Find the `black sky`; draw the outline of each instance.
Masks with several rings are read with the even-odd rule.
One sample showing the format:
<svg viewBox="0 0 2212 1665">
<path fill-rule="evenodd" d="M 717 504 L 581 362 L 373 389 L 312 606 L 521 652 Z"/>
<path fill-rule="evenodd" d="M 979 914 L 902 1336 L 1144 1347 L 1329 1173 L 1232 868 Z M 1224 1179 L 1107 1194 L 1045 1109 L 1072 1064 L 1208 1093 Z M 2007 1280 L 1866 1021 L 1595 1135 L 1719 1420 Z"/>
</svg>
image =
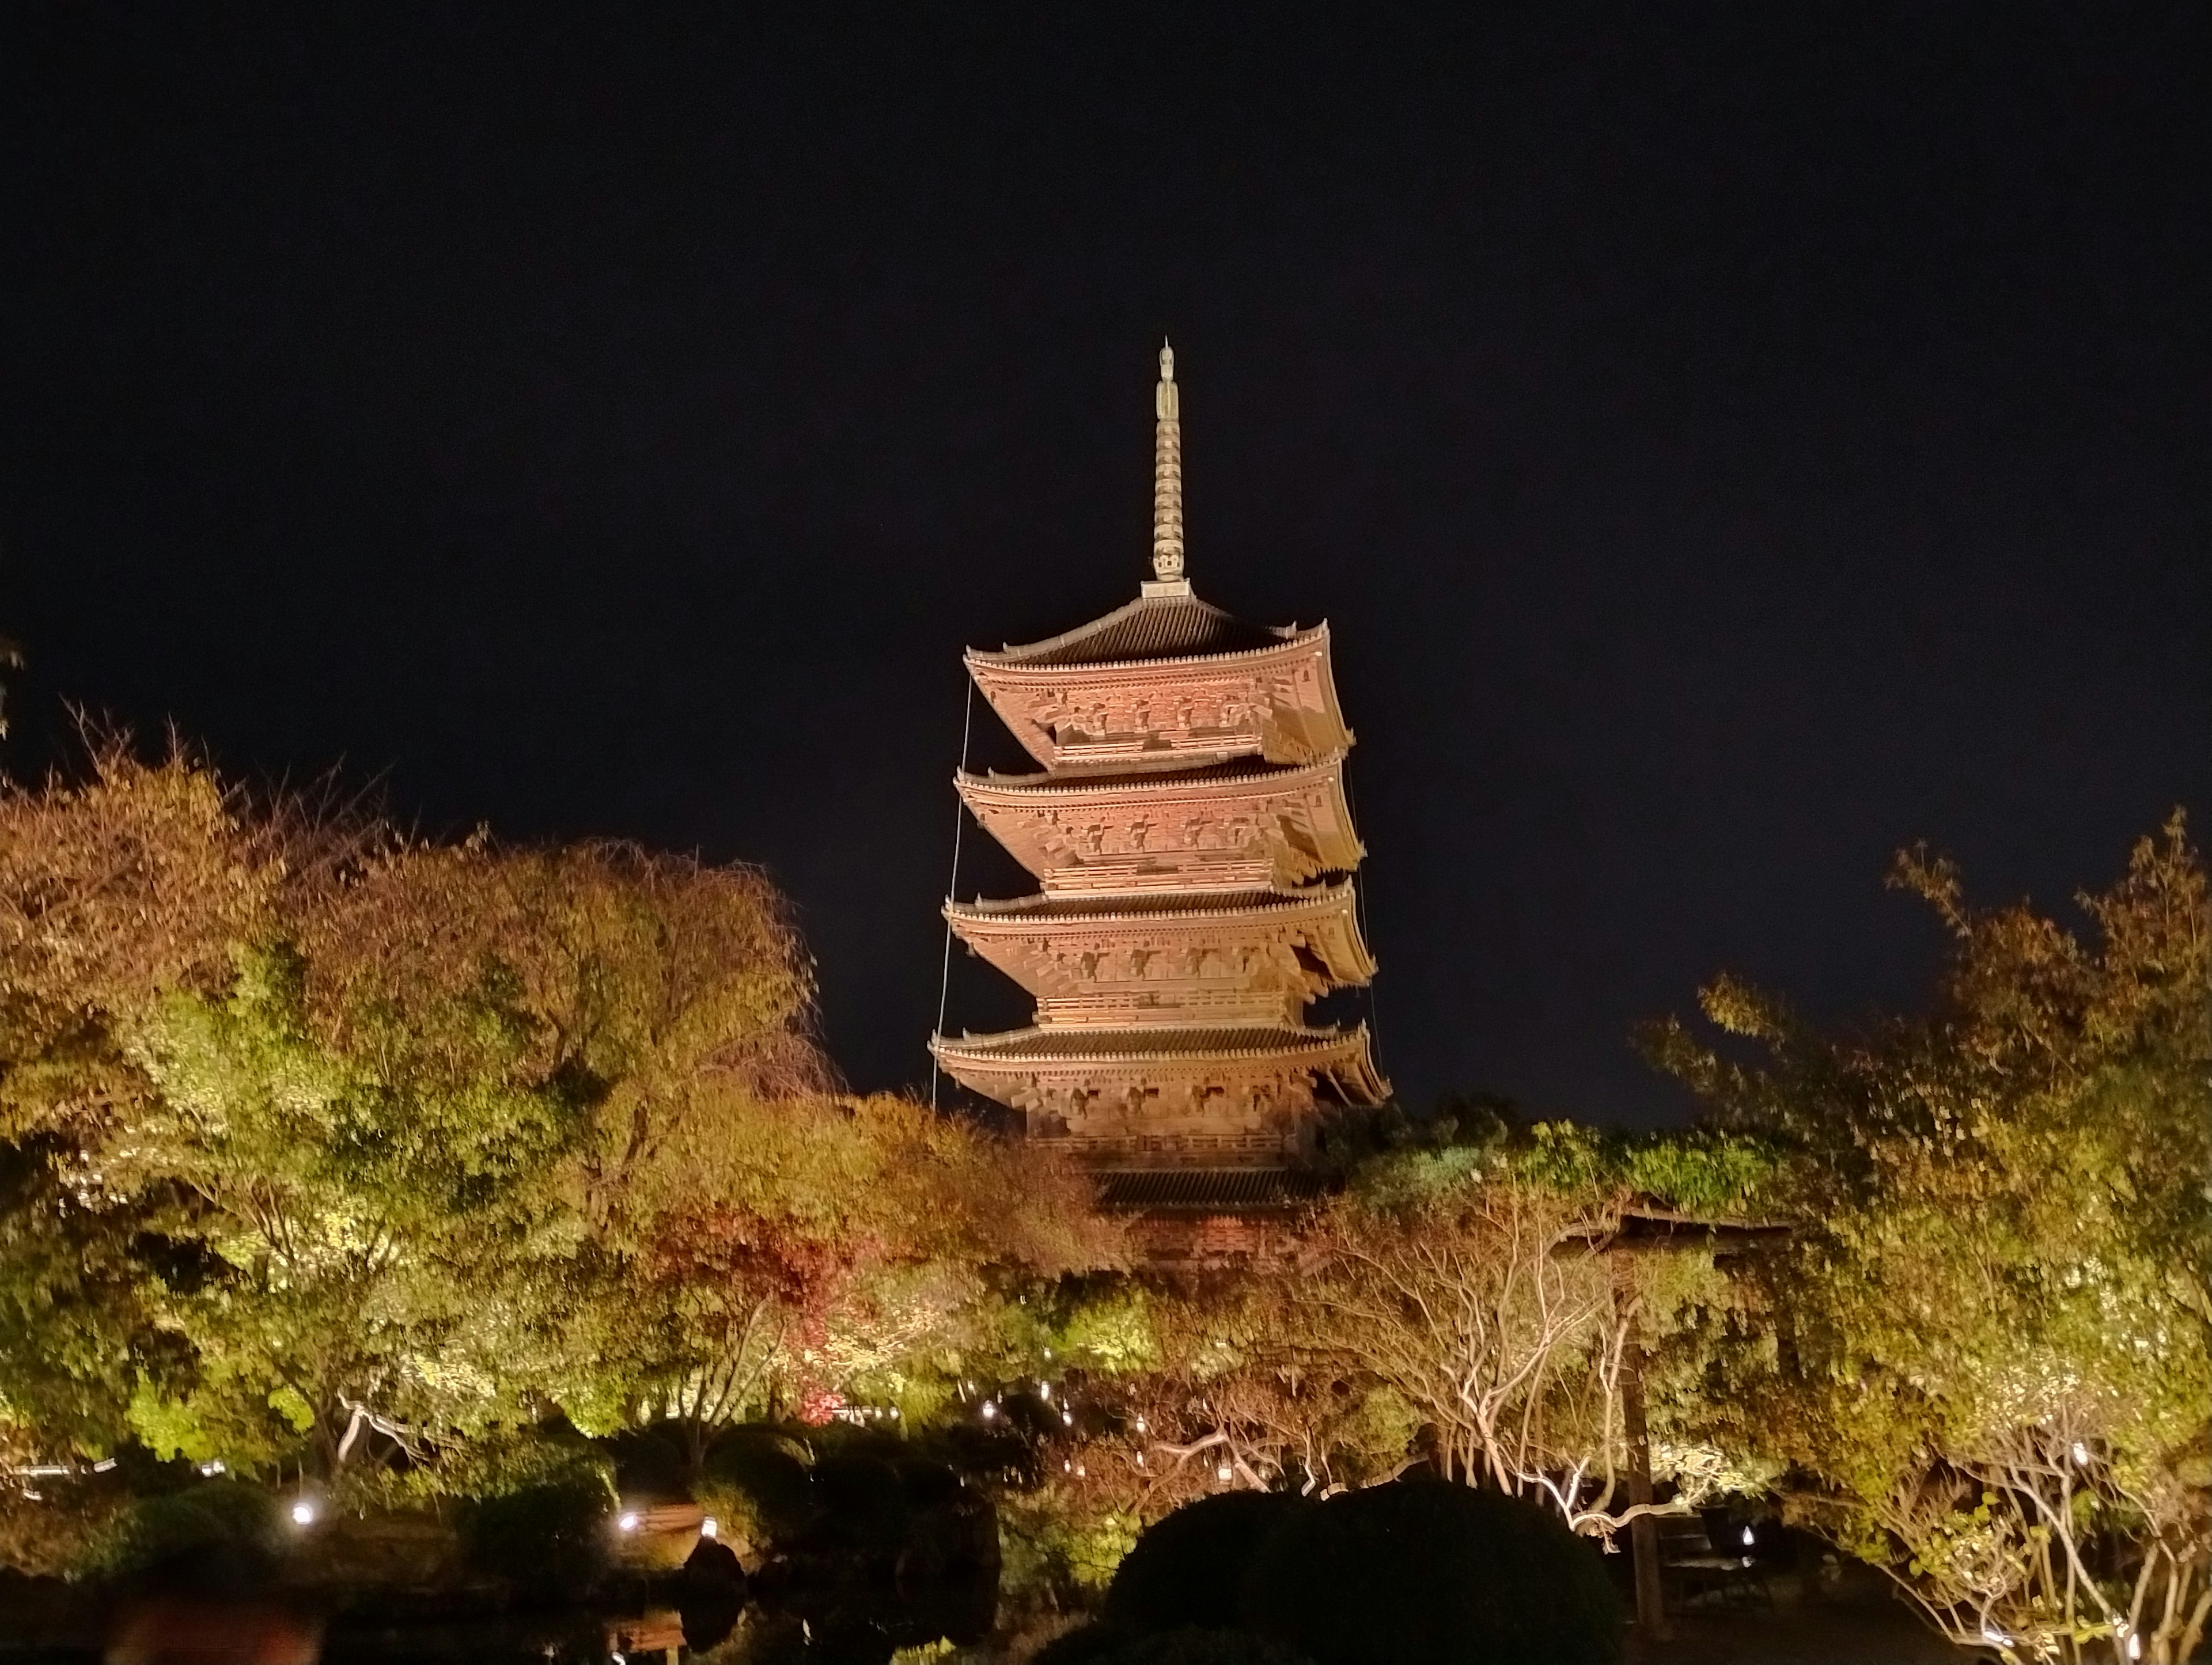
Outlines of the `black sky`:
<svg viewBox="0 0 2212 1665">
<path fill-rule="evenodd" d="M 1465 8 L 1452 27 L 1356 9 L 954 9 L 893 31 L 869 8 L 772 27 L 757 8 L 122 9 L 11 8 L 6 31 L 0 627 L 29 649 L 9 768 L 43 768 L 70 698 L 149 729 L 172 718 L 237 770 L 387 772 L 392 804 L 428 828 L 619 836 L 767 863 L 802 905 L 836 1056 L 860 1086 L 921 1079 L 934 1006 L 963 697 L 958 649 L 1055 633 L 1129 598 L 1146 566 L 1152 352 L 1171 334 L 1184 386 L 1190 569 L 1201 594 L 1249 617 L 1332 622 L 1368 866 L 1381 1060 L 1412 1099 L 1479 1085 L 1603 1121 L 1671 1114 L 1626 1035 L 1723 966 L 1776 983 L 1825 1014 L 1914 998 L 1936 937 L 1880 879 L 1893 848 L 1922 836 L 1961 857 L 1980 895 L 2063 902 L 2178 802 L 2212 813 L 2212 593 L 2204 8 Z M 953 1026 L 991 1027 L 1020 1008 L 973 963 L 954 982 Z M 961 888 L 1011 889 L 1006 867 L 973 859 Z"/>
</svg>

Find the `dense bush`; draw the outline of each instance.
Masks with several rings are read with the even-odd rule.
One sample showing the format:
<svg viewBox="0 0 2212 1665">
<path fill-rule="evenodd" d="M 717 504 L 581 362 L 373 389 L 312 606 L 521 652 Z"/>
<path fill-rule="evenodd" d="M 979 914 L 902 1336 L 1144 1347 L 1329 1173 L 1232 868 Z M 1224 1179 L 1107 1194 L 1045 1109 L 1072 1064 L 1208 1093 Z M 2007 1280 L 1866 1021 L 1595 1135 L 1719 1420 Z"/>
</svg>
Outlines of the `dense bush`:
<svg viewBox="0 0 2212 1665">
<path fill-rule="evenodd" d="M 188 1570 L 196 1582 L 222 1582 L 228 1578 L 250 1579 L 266 1572 L 282 1545 L 276 1505 L 270 1494 L 233 1479 L 198 1481 L 179 1490 L 140 1498 L 121 1515 L 92 1553 L 90 1571 L 111 1575 Z"/>
<path fill-rule="evenodd" d="M 1076 1631 L 1056 1640 L 1036 1656 L 1031 1665 L 1310 1665 L 1306 1657 L 1269 1640 L 1237 1631 L 1186 1626 L 1149 1635 L 1133 1637 L 1103 1625 Z"/>
<path fill-rule="evenodd" d="M 1243 1581 L 1245 1627 L 1309 1655 L 1321 1665 L 1457 1665 L 1477 1661 L 1513 1665 L 1608 1665 L 1619 1657 L 1622 1625 L 1618 1602 L 1591 1544 L 1571 1534 L 1555 1514 L 1514 1498 L 1435 1480 L 1418 1480 L 1346 1493 L 1288 1518 L 1260 1547 Z"/>
<path fill-rule="evenodd" d="M 547 1597 L 583 1588 L 604 1570 L 611 1552 L 615 1496 L 605 1474 L 582 1468 L 473 1504 L 463 1517 L 462 1535 L 470 1564 L 479 1571 L 512 1580 L 530 1596 Z"/>
<path fill-rule="evenodd" d="M 810 1547 L 848 1549 L 877 1553 L 895 1552 L 908 1534 L 911 1513 L 898 1468 L 883 1457 L 863 1454 L 841 1454 L 823 1457 L 812 1469 L 813 1492 L 822 1513 L 805 1539 Z"/>
<path fill-rule="evenodd" d="M 1115 1572 L 1103 1608 L 1107 1624 L 1132 1635 L 1145 1635 L 1186 1627 L 1219 1629 L 1237 1624 L 1240 1586 L 1261 1541 L 1293 1515 L 1311 1505 L 1291 1494 L 1238 1491 L 1201 1498 L 1169 1515 L 1143 1534 Z"/>
<path fill-rule="evenodd" d="M 739 1429 L 725 1437 L 709 1453 L 694 1495 L 732 1534 L 758 1546 L 795 1535 L 811 1522 L 818 1510 L 806 1450 L 795 1442 L 766 1429 Z"/>
</svg>

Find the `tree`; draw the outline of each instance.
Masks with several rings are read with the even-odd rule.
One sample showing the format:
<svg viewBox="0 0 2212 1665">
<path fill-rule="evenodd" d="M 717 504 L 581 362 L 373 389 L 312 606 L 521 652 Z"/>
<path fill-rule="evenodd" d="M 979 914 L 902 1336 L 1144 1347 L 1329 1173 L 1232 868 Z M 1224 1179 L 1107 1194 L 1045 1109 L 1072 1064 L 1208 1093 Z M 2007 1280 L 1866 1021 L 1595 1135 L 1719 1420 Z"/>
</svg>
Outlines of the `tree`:
<svg viewBox="0 0 2212 1665">
<path fill-rule="evenodd" d="M 1796 1515 L 1890 1574 L 1948 1637 L 2012 1657 L 2188 1658 L 2212 1612 L 2212 915 L 2203 871 L 2178 812 L 2110 890 L 2078 898 L 2092 931 L 2087 940 L 2024 904 L 1984 912 L 1966 907 L 1955 869 L 1917 850 L 1900 857 L 1893 882 L 1930 902 L 1952 933 L 1952 953 L 1931 1012 L 1841 1036 L 1822 1036 L 1774 998 L 1725 978 L 1704 991 L 1704 1013 L 1749 1060 L 1670 1024 L 1653 1036 L 1655 1053 L 1728 1125 L 1776 1141 L 1799 1231 L 1756 1271 L 1768 1322 L 1736 1338 L 1705 1419 L 1717 1436 L 1790 1463 Z"/>
<path fill-rule="evenodd" d="M 1661 1200 L 1706 1212 L 1741 1206 L 1765 1170 L 1759 1152 L 1746 1139 L 1705 1134 L 1624 1139 L 1555 1123 L 1516 1131 L 1492 1118 L 1464 1145 L 1455 1127 L 1368 1158 L 1304 1233 L 1296 1261 L 1147 1302 L 1149 1346 L 1143 1369 L 1092 1391 L 1114 1403 L 1115 1417 L 1062 1459 L 1056 1486 L 1079 1513 L 1153 1518 L 1195 1497 L 1233 1488 L 1328 1493 L 1382 1482 L 1422 1463 L 1461 1481 L 1538 1500 L 1578 1531 L 1605 1537 L 1644 1511 L 1620 1494 L 1628 1451 L 1622 1387 L 1631 1346 L 1655 1346 L 1676 1376 L 1708 1310 L 1730 1306 L 1734 1295 L 1706 1252 L 1619 1257 L 1608 1253 L 1630 1205 Z M 1684 1462 L 1682 1507 L 1723 1477 L 1715 1464 Z"/>
<path fill-rule="evenodd" d="M 0 1235 L 0 1331 L 23 1342 L 0 1367 L 0 1415 L 95 1449 L 133 1431 L 157 1448 L 262 1468 L 306 1455 L 325 1470 L 404 1452 L 417 1463 L 495 1422 L 534 1419 L 563 1377 L 569 1322 L 635 1262 L 620 1206 L 630 1173 L 730 1096 L 818 1089 L 829 1073 L 805 1034 L 811 981 L 780 900 L 758 876 L 606 844 L 510 852 L 480 836 L 453 847 L 410 841 L 374 820 L 319 815 L 298 799 L 254 800 L 182 753 L 146 765 L 119 744 L 95 748 L 84 781 L 0 790 L 0 1122 L 11 1208 Z M 27 1210 L 54 1213 L 77 1252 L 57 1258 L 52 1231 L 28 1229 Z"/>
<path fill-rule="evenodd" d="M 903 1401 L 909 1413 L 944 1397 L 921 1379 L 951 1372 L 950 1357 L 982 1345 L 1000 1282 L 1050 1277 L 1116 1259 L 1119 1237 L 1091 1212 L 1086 1185 L 1036 1147 L 991 1140 L 904 1097 L 814 1096 L 768 1102 L 735 1090 L 715 1109 L 670 1132 L 629 1174 L 618 1206 L 634 1240 L 625 1275 L 607 1286 L 615 1305 L 599 1315 L 604 1337 L 566 1401 L 574 1417 L 600 1428 L 658 1418 L 674 1423 L 695 1474 L 716 1431 L 776 1405 L 816 1421 L 857 1394 Z"/>
<path fill-rule="evenodd" d="M 1373 1164 L 1333 1210 L 1319 1243 L 1320 1272 L 1293 1285 L 1296 1326 L 1370 1392 L 1378 1388 L 1419 1420 L 1433 1464 L 1449 1477 L 1547 1504 L 1577 1530 L 1606 1537 L 1650 1507 L 1622 1498 L 1627 1454 L 1623 1377 L 1647 1344 L 1668 1342 L 1697 1314 L 1730 1303 L 1709 1250 L 1627 1256 L 1611 1253 L 1632 1206 L 1741 1206 L 1761 1168 L 1758 1152 L 1741 1141 L 1691 1135 L 1621 1139 L 1553 1122 L 1488 1146 L 1405 1152 Z"/>
<path fill-rule="evenodd" d="M 180 753 L 149 766 L 114 740 L 93 744 L 82 778 L 28 790 L 0 781 L 0 1420 L 59 1444 L 101 1449 L 129 1434 L 125 1412 L 139 1382 L 167 1379 L 190 1358 L 190 1346 L 162 1317 L 163 1291 L 202 1271 L 197 1244 L 166 1235 L 160 1214 L 178 1199 L 159 1186 L 144 1194 L 110 1182 L 106 1161 L 157 1091 L 129 1051 L 131 1021 L 165 991 L 217 989 L 232 975 L 228 946 L 264 931 L 287 881 L 279 839 L 239 794 Z"/>
</svg>

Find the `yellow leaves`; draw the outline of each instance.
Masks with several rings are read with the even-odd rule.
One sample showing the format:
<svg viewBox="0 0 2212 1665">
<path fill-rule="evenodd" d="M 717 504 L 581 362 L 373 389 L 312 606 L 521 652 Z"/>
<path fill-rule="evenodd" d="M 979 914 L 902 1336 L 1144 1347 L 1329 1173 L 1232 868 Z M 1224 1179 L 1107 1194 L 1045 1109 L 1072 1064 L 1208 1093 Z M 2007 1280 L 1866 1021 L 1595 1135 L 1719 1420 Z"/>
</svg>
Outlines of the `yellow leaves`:
<svg viewBox="0 0 2212 1665">
<path fill-rule="evenodd" d="M 1079 1303 L 1060 1327 L 1056 1352 L 1071 1364 L 1110 1376 L 1154 1368 L 1159 1361 L 1160 1349 L 1144 1290 L 1119 1287 L 1099 1297 Z"/>
<path fill-rule="evenodd" d="M 1721 974 L 1699 990 L 1699 1008 L 1710 1020 L 1729 1034 L 1754 1039 L 1779 1040 L 1788 1029 L 1785 1015 L 1779 1005 L 1770 996 L 1734 975 Z"/>
<path fill-rule="evenodd" d="M 266 1402 L 287 1421 L 296 1433 L 306 1434 L 313 1425 L 316 1419 L 313 1409 L 302 1396 L 288 1384 L 276 1389 L 266 1396 Z"/>
<path fill-rule="evenodd" d="M 126 1411 L 126 1420 L 137 1438 L 158 1458 L 166 1461 L 179 1458 L 196 1462 L 208 1461 L 216 1455 L 216 1443 L 191 1407 L 185 1401 L 168 1397 L 142 1378 Z"/>
</svg>

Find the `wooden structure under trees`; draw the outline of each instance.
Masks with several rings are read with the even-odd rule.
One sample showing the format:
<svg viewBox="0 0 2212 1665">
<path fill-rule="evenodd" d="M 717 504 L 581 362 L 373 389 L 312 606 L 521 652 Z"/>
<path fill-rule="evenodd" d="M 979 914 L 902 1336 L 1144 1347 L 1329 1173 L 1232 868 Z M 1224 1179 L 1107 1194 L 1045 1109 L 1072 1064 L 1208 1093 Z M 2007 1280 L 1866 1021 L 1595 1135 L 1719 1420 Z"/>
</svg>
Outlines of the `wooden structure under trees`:
<svg viewBox="0 0 2212 1665">
<path fill-rule="evenodd" d="M 1344 762 L 1353 738 L 1340 712 L 1330 670 L 1328 629 L 1250 625 L 1198 599 L 1183 571 L 1179 402 L 1171 352 L 1163 348 L 1156 398 L 1153 572 L 1135 601 L 1043 642 L 965 654 L 974 683 L 1042 769 L 1032 775 L 959 772 L 956 787 L 975 819 L 1038 878 L 1039 892 L 1016 900 L 946 902 L 951 930 L 1036 999 L 1032 1025 L 1006 1033 L 932 1037 L 939 1067 L 966 1086 L 1024 1113 L 1030 1137 L 1050 1140 L 1103 1172 L 1109 1204 L 1133 1211 L 1250 1212 L 1311 1194 L 1295 1171 L 1327 1104 L 1377 1105 L 1387 1095 L 1365 1029 L 1308 1026 L 1305 1007 L 1329 990 L 1367 983 L 1376 970 L 1359 928 L 1352 873 L 1364 855 L 1345 797 Z"/>
<path fill-rule="evenodd" d="M 1661 1642 L 1672 1637 L 1662 1584 L 1663 1555 L 1656 1522 L 1644 1379 L 1644 1352 L 1640 1316 L 1620 1261 L 1615 1259 L 1614 1296 L 1618 1320 L 1625 1327 L 1620 1388 L 1624 1432 L 1627 1447 L 1628 1521 L 1637 1625 L 1644 1636 Z M 1692 1216 L 1642 1197 L 1623 1212 L 1617 1229 L 1604 1237 L 1586 1240 L 1586 1251 L 1610 1256 L 1705 1251 L 1719 1260 L 1756 1249 L 1788 1236 L 1788 1227 L 1779 1223 Z"/>
</svg>

